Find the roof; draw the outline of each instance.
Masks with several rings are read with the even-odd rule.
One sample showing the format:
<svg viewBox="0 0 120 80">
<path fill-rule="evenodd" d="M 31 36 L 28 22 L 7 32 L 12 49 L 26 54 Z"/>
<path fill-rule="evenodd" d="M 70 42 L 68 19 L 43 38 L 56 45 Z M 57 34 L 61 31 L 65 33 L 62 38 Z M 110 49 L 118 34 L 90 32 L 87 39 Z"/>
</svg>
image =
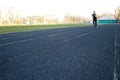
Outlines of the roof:
<svg viewBox="0 0 120 80">
<path fill-rule="evenodd" d="M 110 16 L 104 16 L 99 19 L 100 20 L 116 20 L 114 17 Z"/>
</svg>

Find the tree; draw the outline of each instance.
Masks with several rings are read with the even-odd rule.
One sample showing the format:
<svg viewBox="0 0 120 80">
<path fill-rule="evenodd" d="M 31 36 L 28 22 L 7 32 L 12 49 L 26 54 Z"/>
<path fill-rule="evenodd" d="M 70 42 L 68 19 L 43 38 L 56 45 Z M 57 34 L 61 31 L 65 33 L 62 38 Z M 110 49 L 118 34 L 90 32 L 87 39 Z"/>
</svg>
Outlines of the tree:
<svg viewBox="0 0 120 80">
<path fill-rule="evenodd" d="M 0 7 L 0 20 L 2 17 L 2 11 Z"/>
<path fill-rule="evenodd" d="M 115 16 L 118 22 L 120 22 L 120 7 L 118 7 L 115 11 Z"/>
<path fill-rule="evenodd" d="M 6 16 L 8 16 L 8 21 L 11 25 L 11 22 L 13 24 L 17 24 L 15 23 L 19 21 L 15 21 L 20 19 L 20 15 L 18 10 L 12 7 L 13 8 L 9 8 L 7 13 Z"/>
<path fill-rule="evenodd" d="M 114 16 L 114 14 L 106 12 L 105 13 L 99 14 L 97 17 L 98 19 L 104 16 Z"/>
<path fill-rule="evenodd" d="M 74 16 L 66 15 L 64 18 L 65 23 L 80 23 L 81 19 L 79 16 Z"/>
<path fill-rule="evenodd" d="M 44 17 L 43 16 L 39 16 L 37 20 L 39 24 L 40 23 L 44 23 Z"/>
</svg>

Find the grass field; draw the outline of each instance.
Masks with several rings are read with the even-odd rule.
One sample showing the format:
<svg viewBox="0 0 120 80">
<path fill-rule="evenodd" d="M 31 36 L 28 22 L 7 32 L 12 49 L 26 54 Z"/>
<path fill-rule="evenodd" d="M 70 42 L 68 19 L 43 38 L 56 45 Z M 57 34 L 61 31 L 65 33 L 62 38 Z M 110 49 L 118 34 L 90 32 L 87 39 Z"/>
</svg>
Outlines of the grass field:
<svg viewBox="0 0 120 80">
<path fill-rule="evenodd" d="M 39 30 L 50 29 L 63 28 L 76 27 L 84 26 L 88 26 L 90 24 L 54 24 L 52 25 L 8 25 L 0 26 L 0 34 L 8 33 L 15 32 L 21 32 L 30 31 Z"/>
</svg>

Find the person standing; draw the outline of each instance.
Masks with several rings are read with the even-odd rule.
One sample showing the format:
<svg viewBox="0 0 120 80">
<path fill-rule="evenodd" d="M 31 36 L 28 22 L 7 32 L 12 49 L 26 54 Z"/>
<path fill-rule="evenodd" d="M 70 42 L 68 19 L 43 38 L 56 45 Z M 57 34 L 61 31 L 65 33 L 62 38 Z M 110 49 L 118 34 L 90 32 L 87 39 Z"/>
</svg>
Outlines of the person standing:
<svg viewBox="0 0 120 80">
<path fill-rule="evenodd" d="M 92 15 L 93 21 L 93 27 L 94 25 L 96 29 L 97 26 L 97 16 L 94 10 Z"/>
</svg>

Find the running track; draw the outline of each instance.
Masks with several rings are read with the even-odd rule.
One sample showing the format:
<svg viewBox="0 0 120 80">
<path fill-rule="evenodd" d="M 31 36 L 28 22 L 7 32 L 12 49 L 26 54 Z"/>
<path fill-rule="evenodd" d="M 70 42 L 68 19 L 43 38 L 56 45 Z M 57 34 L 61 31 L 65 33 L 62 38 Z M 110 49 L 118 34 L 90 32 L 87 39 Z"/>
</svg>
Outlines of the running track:
<svg viewBox="0 0 120 80">
<path fill-rule="evenodd" d="M 95 28 L 91 26 L 70 28 L 58 29 L 45 30 L 35 31 L 16 33 L 2 34 L 0 36 L 0 80 L 120 80 L 120 30 L 120 26 L 119 24 L 115 24 L 113 25 L 102 25 L 95 29 Z"/>
</svg>

